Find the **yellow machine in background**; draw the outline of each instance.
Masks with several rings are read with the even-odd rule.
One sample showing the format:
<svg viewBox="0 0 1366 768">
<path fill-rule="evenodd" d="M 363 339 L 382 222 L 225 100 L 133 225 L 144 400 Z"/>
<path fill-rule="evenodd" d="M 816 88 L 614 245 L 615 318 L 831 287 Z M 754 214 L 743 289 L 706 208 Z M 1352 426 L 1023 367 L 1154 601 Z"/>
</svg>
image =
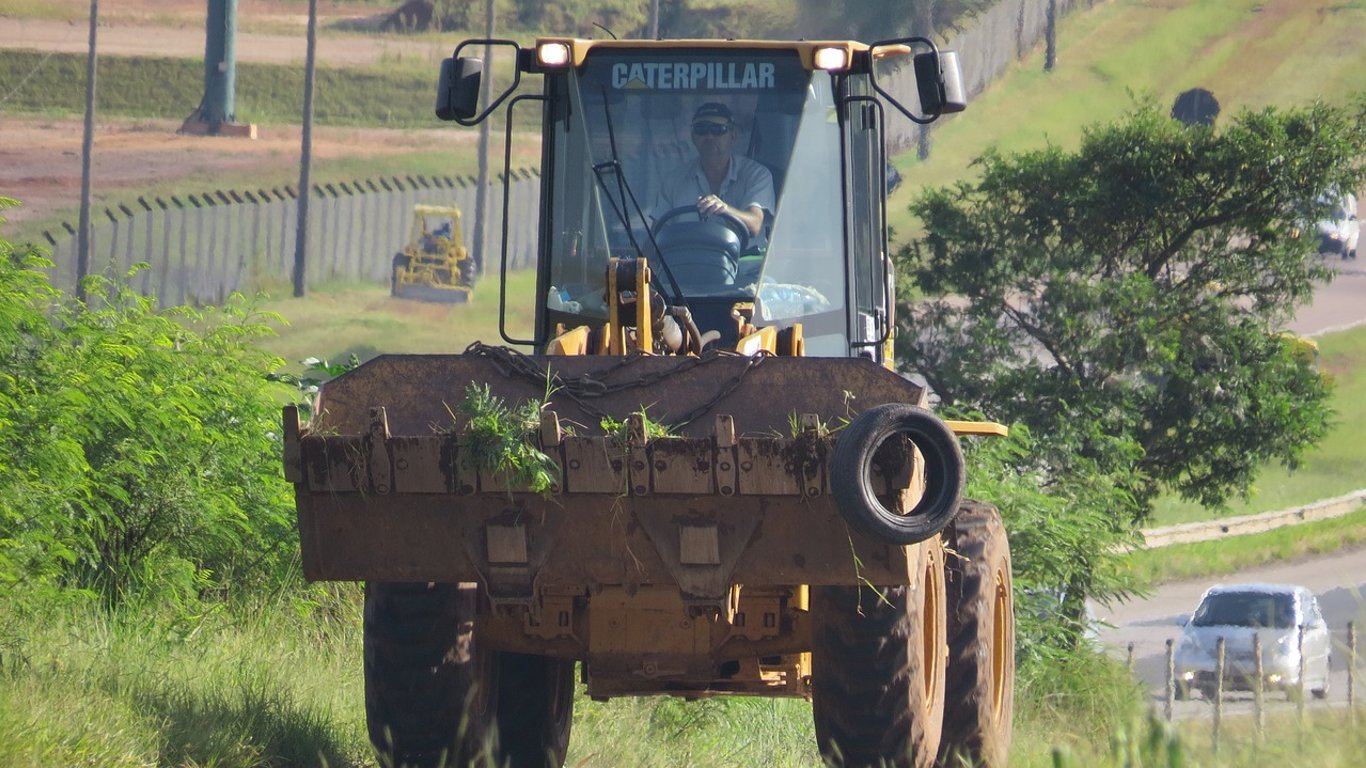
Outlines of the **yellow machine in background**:
<svg viewBox="0 0 1366 768">
<path fill-rule="evenodd" d="M 461 212 L 456 206 L 414 205 L 413 221 L 409 241 L 393 258 L 391 289 L 392 297 L 427 301 L 461 303 L 469 301 L 474 287 L 474 263 L 464 245 L 460 224 Z"/>
</svg>

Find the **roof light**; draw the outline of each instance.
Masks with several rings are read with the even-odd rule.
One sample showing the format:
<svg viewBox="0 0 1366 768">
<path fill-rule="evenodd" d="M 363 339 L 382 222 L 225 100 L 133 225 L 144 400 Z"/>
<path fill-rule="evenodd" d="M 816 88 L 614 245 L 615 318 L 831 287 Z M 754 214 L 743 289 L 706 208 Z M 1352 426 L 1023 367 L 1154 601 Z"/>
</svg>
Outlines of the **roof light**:
<svg viewBox="0 0 1366 768">
<path fill-rule="evenodd" d="M 569 44 L 565 42 L 540 42 L 537 47 L 537 61 L 540 66 L 550 68 L 557 68 L 567 66 L 571 59 L 571 52 Z"/>
<path fill-rule="evenodd" d="M 815 68 L 830 71 L 841 71 L 847 69 L 849 65 L 849 53 L 846 48 L 836 47 L 824 47 L 815 49 L 813 59 Z"/>
</svg>

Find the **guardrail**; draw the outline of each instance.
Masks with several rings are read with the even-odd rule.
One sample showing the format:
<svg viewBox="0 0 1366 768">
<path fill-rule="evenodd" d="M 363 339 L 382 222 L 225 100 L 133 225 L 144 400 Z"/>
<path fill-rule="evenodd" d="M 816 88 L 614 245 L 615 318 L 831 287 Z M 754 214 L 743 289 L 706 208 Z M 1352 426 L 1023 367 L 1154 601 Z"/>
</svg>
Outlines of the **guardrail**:
<svg viewBox="0 0 1366 768">
<path fill-rule="evenodd" d="M 1282 527 L 1343 516 L 1356 510 L 1366 503 L 1366 488 L 1337 497 L 1279 511 L 1205 521 L 1141 530 L 1146 547 L 1153 548 L 1184 543 L 1190 543 L 1213 540 L 1232 535 L 1243 535 L 1263 532 Z"/>
</svg>

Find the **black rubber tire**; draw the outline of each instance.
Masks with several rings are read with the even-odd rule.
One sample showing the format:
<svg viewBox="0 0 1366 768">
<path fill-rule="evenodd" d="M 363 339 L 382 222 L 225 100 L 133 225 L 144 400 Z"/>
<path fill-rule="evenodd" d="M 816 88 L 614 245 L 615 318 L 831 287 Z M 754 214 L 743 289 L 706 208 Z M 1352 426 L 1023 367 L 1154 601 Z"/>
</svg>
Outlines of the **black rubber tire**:
<svg viewBox="0 0 1366 768">
<path fill-rule="evenodd" d="M 411 257 L 403 253 L 398 253 L 393 258 L 391 272 L 391 296 L 398 296 L 399 282 L 398 277 L 400 270 L 409 268 L 411 261 Z"/>
<path fill-rule="evenodd" d="M 457 270 L 458 272 L 458 285 L 470 288 L 474 288 L 476 280 L 475 265 L 472 258 L 467 258 L 458 262 Z"/>
<path fill-rule="evenodd" d="M 810 607 L 813 624 L 812 671 L 813 720 L 820 751 L 830 765 L 851 768 L 874 766 L 893 768 L 924 768 L 933 764 L 938 750 L 944 710 L 945 608 L 942 544 L 936 539 L 912 547 L 917 583 L 910 587 L 812 587 Z"/>
<path fill-rule="evenodd" d="M 1007 763 L 1012 734 L 1015 660 L 1014 638 L 1013 585 L 1010 551 L 1004 525 L 996 507 L 978 501 L 964 501 L 944 536 L 951 551 L 946 555 L 947 615 L 949 653 L 946 676 L 944 731 L 939 758 L 942 765 L 966 764 L 988 768 L 1003 768 Z"/>
<path fill-rule="evenodd" d="M 366 713 L 370 739 L 384 768 L 433 768 L 471 765 L 483 754 L 492 755 L 493 717 L 497 707 L 497 658 L 477 647 L 473 634 L 477 605 L 477 584 L 382 583 L 367 583 L 364 616 L 364 668 Z"/>
<path fill-rule="evenodd" d="M 575 666 L 573 661 L 504 652 L 500 654 L 500 679 L 498 709 L 499 737 L 504 763 L 512 768 L 560 768 L 564 763 L 569 743 L 574 699 Z"/>
<path fill-rule="evenodd" d="M 890 403 L 873 407 L 860 414 L 841 432 L 835 447 L 831 467 L 831 491 L 839 511 L 851 528 L 880 541 L 904 545 L 924 541 L 939 534 L 952 520 L 958 509 L 965 480 L 964 462 L 958 440 L 946 424 L 927 409 L 903 403 Z M 919 449 L 924 461 L 925 493 L 912 510 L 903 515 L 888 509 L 878 497 L 870 481 L 870 469 L 880 449 L 892 445 L 891 437 L 903 434 Z"/>
</svg>

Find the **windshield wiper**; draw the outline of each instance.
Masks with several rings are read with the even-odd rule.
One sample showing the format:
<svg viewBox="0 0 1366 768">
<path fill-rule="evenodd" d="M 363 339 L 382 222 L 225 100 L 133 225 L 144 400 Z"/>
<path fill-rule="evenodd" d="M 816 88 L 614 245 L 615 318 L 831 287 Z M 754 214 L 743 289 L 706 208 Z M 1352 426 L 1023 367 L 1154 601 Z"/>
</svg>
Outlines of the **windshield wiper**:
<svg viewBox="0 0 1366 768">
<path fill-rule="evenodd" d="M 643 211 L 622 169 L 617 150 L 614 125 L 605 88 L 602 103 L 608 135 L 608 145 L 611 159 L 591 166 L 595 178 L 618 221 L 623 227 L 632 248 L 639 256 L 644 252 L 637 240 L 631 221 L 631 212 L 627 205 L 627 200 L 634 209 L 636 217 L 649 240 L 654 253 L 659 253 L 659 248 Z M 687 307 L 686 298 L 668 265 L 661 258 L 657 263 L 672 289 L 671 304 L 680 307 Z M 617 192 L 615 197 L 604 176 L 610 170 L 616 177 Z M 652 281 L 661 294 L 670 294 L 659 281 L 652 273 Z"/>
</svg>

